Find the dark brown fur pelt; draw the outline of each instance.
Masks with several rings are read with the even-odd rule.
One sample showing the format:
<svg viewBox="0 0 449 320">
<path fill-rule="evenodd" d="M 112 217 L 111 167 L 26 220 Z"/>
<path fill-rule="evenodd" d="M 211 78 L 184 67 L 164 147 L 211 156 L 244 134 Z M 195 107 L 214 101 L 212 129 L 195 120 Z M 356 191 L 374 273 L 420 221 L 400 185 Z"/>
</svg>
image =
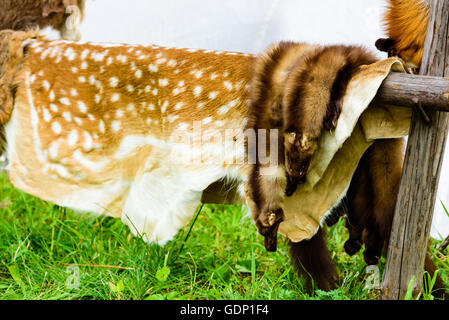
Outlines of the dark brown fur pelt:
<svg viewBox="0 0 449 320">
<path fill-rule="evenodd" d="M 50 26 L 57 30 L 61 31 L 64 29 L 66 20 L 69 15 L 66 11 L 68 6 L 75 5 L 79 7 L 81 15 L 84 9 L 84 0 L 0 0 L 0 30 L 10 29 L 15 30 L 29 30 L 37 27 L 42 28 Z"/>
<path fill-rule="evenodd" d="M 365 261 L 368 265 L 373 265 L 378 263 L 383 250 L 387 250 L 389 241 L 400 182 L 404 157 L 405 143 L 404 139 L 387 139 L 376 141 L 368 150 L 362 158 L 355 173 L 347 194 L 345 203 L 346 215 L 346 226 L 349 232 L 349 237 L 344 246 L 346 252 L 351 255 L 356 254 L 365 244 L 365 249 L 363 254 Z M 444 286 L 441 278 L 437 276 L 433 295 L 439 298 L 445 298 Z M 425 261 L 425 269 L 433 277 L 436 268 L 428 252 Z"/>
<path fill-rule="evenodd" d="M 382 251 L 387 250 L 402 170 L 405 144 L 404 139 L 387 139 L 375 141 L 362 158 L 355 172 L 346 196 L 330 217 L 325 220 L 328 225 L 334 224 L 341 215 L 346 215 L 346 226 L 349 232 L 349 237 L 344 246 L 346 252 L 351 255 L 356 254 L 365 244 L 364 258 L 367 264 L 377 264 Z M 321 244 L 324 232 L 322 231 L 313 238 L 305 243 L 291 244 L 290 254 L 298 272 L 311 278 L 308 283 L 313 280 L 319 289 L 325 290 L 332 289 L 335 285 L 336 274 L 334 265 L 327 248 Z M 432 294 L 439 299 L 448 298 L 441 278 L 437 276 Z M 427 253 L 425 261 L 425 269 L 433 278 L 436 268 L 429 253 Z"/>
<path fill-rule="evenodd" d="M 308 52 L 313 51 L 317 47 L 289 42 L 282 42 L 272 46 L 256 59 L 251 82 L 251 89 L 249 93 L 250 100 L 248 113 L 246 130 L 253 130 L 257 133 L 259 129 L 282 129 L 283 118 L 282 106 L 283 92 L 286 79 L 286 71 L 293 67 L 295 60 Z M 285 170 L 283 166 L 283 139 L 282 134 L 278 135 L 278 153 L 276 157 L 279 169 L 269 175 L 263 173 L 263 170 L 268 170 L 272 163 L 260 164 L 259 154 L 263 151 L 259 149 L 259 135 L 256 133 L 256 140 L 251 147 L 247 145 L 249 160 L 251 164 L 248 184 L 249 196 L 254 203 L 256 212 L 253 212 L 253 217 L 260 234 L 265 237 L 265 246 L 268 251 L 276 251 L 276 244 L 277 230 L 283 219 L 283 211 L 282 206 L 287 182 Z M 268 147 L 271 143 L 267 142 L 265 152 L 269 156 L 270 151 Z"/>
<path fill-rule="evenodd" d="M 346 196 L 337 208 L 336 207 L 328 224 L 333 224 L 339 216 L 346 215 L 346 226 L 349 232 L 349 237 L 344 246 L 346 252 L 351 255 L 357 253 L 365 243 L 364 259 L 369 264 L 377 264 L 383 248 L 389 238 L 399 184 L 402 171 L 402 166 L 404 155 L 404 139 L 388 139 L 386 140 L 376 140 L 363 156 L 354 174 Z M 320 251 L 316 249 L 311 254 L 317 257 L 305 257 L 305 261 L 295 252 L 291 250 L 291 254 L 299 273 L 305 272 L 300 268 L 301 264 L 306 265 L 308 260 L 319 261 L 327 265 L 320 266 L 318 270 L 311 274 L 319 289 L 325 290 L 334 286 L 334 272 L 329 275 L 321 270 L 331 270 L 335 268 L 332 261 L 326 258 L 329 252 L 325 246 Z M 312 269 L 313 265 L 308 263 L 307 270 Z"/>
<path fill-rule="evenodd" d="M 404 139 L 386 139 L 376 141 L 367 151 L 362 158 L 355 173 L 347 194 L 348 204 L 347 220 L 346 224 L 350 235 L 349 239 L 345 244 L 345 249 L 348 254 L 352 255 L 359 251 L 362 244 L 365 244 L 364 258 L 367 264 L 377 264 L 385 243 L 389 239 L 402 170 L 405 145 Z"/>
<path fill-rule="evenodd" d="M 284 135 L 285 165 L 294 191 L 297 184 L 304 182 L 311 159 L 318 148 L 318 144 L 323 130 L 331 131 L 336 127 L 338 118 L 341 112 L 343 100 L 348 82 L 360 66 L 371 64 L 378 60 L 364 48 L 353 46 L 327 46 L 319 49 L 305 57 L 301 63 L 297 63 L 288 76 L 285 84 L 283 100 L 283 124 L 282 131 Z M 290 189 L 288 193 L 294 193 Z"/>
<path fill-rule="evenodd" d="M 302 241 L 298 243 L 289 242 L 289 252 L 293 263 L 298 273 L 306 279 L 306 289 L 310 292 L 314 284 L 314 286 L 321 290 L 328 291 L 337 288 L 337 271 L 326 245 L 326 233 L 321 227 L 316 234 L 311 239 Z"/>
<path fill-rule="evenodd" d="M 285 195 L 290 196 L 295 191 L 298 184 L 304 182 L 310 161 L 316 150 L 323 130 L 333 130 L 336 126 L 347 84 L 359 66 L 373 63 L 377 59 L 363 48 L 350 46 L 316 46 L 291 42 L 281 42 L 272 46 L 256 59 L 251 86 L 247 128 L 256 132 L 260 129 L 276 129 L 280 131 L 278 139 L 279 154 L 277 168 L 269 174 L 263 174 L 272 164 L 261 164 L 259 160 L 259 138 L 256 134 L 255 152 L 250 152 L 256 159 L 250 159 L 250 163 L 255 163 L 251 169 L 249 183 L 249 194 L 255 204 L 257 212 L 253 213 L 259 232 L 265 236 L 265 245 L 268 251 L 276 251 L 276 239 L 277 229 L 283 218 L 283 204 Z M 265 154 L 270 152 L 267 146 Z"/>
</svg>

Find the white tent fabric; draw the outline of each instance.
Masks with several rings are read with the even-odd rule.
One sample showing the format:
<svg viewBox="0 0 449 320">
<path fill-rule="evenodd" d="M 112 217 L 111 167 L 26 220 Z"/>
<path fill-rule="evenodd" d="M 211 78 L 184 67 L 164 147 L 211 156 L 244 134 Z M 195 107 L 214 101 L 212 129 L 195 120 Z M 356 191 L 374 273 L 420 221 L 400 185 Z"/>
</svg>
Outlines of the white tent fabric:
<svg viewBox="0 0 449 320">
<path fill-rule="evenodd" d="M 134 44 L 155 44 L 166 46 L 209 49 L 255 53 L 262 51 L 271 43 L 282 40 L 289 40 L 325 44 L 348 44 L 363 45 L 376 52 L 374 45 L 376 39 L 384 36 L 381 24 L 381 15 L 385 8 L 385 0 L 362 1 L 358 0 L 323 0 L 314 2 L 305 0 L 171 0 L 164 1 L 155 0 L 86 0 L 85 20 L 81 26 L 81 32 L 85 41 L 106 42 L 122 42 Z M 445 178 L 449 172 L 449 155 L 446 151 L 444 159 L 437 200 L 431 232 L 432 237 L 439 239 L 449 235 L 449 218 L 444 211 L 440 200 L 449 207 L 449 180 Z M 385 55 L 377 52 L 378 58 L 385 58 Z"/>
</svg>

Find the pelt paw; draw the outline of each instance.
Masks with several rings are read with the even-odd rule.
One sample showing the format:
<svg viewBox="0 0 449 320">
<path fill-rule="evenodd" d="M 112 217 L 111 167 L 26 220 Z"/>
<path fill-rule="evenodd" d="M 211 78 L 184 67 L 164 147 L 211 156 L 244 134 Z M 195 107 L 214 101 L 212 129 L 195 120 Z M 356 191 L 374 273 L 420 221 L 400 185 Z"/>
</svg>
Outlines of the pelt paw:
<svg viewBox="0 0 449 320">
<path fill-rule="evenodd" d="M 345 251 L 348 255 L 352 256 L 357 253 L 361 249 L 362 245 L 360 241 L 354 239 L 350 239 L 345 242 L 344 247 Z"/>
</svg>

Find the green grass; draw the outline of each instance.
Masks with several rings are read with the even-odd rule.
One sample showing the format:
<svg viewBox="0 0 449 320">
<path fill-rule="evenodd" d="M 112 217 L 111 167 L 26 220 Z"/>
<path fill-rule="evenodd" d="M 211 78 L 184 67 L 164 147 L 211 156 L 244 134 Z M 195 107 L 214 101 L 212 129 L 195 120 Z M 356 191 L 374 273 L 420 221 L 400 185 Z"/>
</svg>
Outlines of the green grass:
<svg viewBox="0 0 449 320">
<path fill-rule="evenodd" d="M 0 299 L 301 299 L 378 299 L 378 290 L 364 289 L 369 275 L 360 253 L 352 258 L 344 253 L 343 245 L 347 235 L 341 219 L 337 225 L 329 229 L 329 245 L 340 274 L 340 288 L 328 293 L 316 290 L 310 295 L 304 292 L 304 281 L 294 274 L 287 252 L 286 240 L 281 240 L 276 253 L 268 253 L 262 245 L 263 241 L 242 206 L 205 205 L 188 238 L 185 242 L 188 226 L 165 246 L 148 245 L 138 238 L 134 237 L 120 220 L 102 216 L 80 215 L 27 195 L 11 186 L 5 176 L 1 174 L 0 213 Z M 434 257 L 442 276 L 447 278 L 449 273 L 448 255 L 433 249 Z M 425 294 L 421 298 L 432 299 L 431 295 Z M 379 267 L 383 268 L 384 259 Z"/>
</svg>

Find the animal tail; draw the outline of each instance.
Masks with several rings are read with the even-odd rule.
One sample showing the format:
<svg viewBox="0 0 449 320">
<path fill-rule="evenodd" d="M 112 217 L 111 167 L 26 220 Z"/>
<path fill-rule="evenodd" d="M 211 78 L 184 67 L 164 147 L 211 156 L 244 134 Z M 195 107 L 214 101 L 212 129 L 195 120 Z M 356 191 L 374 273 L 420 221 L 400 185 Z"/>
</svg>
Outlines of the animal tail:
<svg viewBox="0 0 449 320">
<path fill-rule="evenodd" d="M 383 23 L 388 36 L 393 42 L 389 45 L 393 47 L 394 54 L 399 56 L 406 61 L 412 63 L 415 67 L 419 66 L 422 59 L 424 45 L 428 24 L 430 7 L 427 0 L 388 0 L 388 4 L 386 12 L 383 19 Z"/>
<path fill-rule="evenodd" d="M 318 232 L 310 239 L 296 243 L 289 241 L 289 250 L 291 258 L 297 272 L 301 275 L 306 278 L 306 285 L 309 292 L 315 286 L 321 290 L 328 291 L 336 288 L 337 275 L 337 271 L 326 245 L 326 233 L 321 227 Z"/>
</svg>

